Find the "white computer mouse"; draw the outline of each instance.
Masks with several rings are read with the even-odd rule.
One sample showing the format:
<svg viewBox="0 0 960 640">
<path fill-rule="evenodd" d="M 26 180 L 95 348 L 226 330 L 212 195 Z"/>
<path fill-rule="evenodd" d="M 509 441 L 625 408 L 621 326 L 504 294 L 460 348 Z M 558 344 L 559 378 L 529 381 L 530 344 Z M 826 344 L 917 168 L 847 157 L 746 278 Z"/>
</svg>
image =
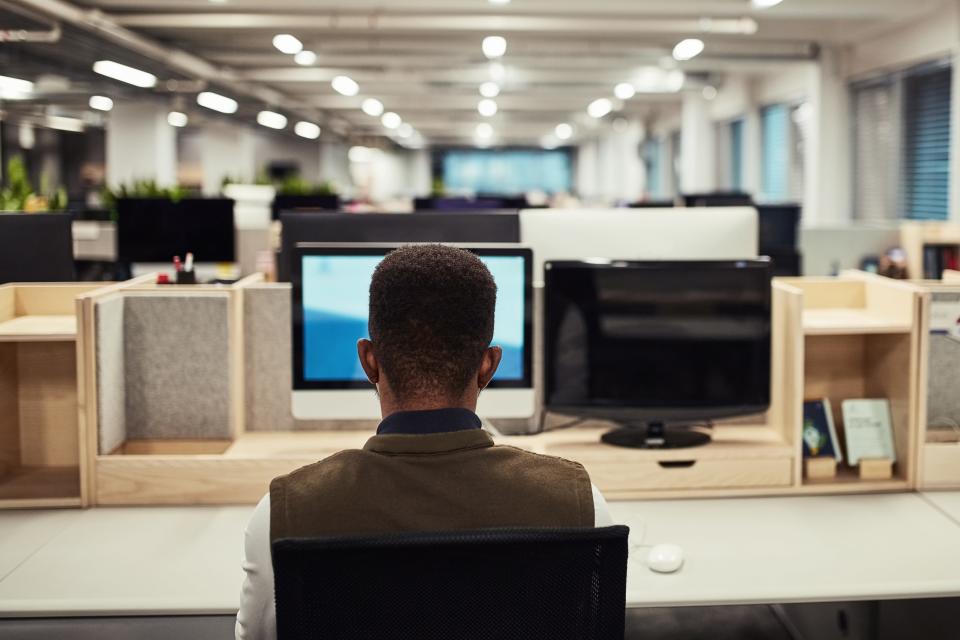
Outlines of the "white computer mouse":
<svg viewBox="0 0 960 640">
<path fill-rule="evenodd" d="M 656 544 L 650 550 L 647 559 L 648 568 L 653 571 L 660 573 L 673 573 L 680 569 L 684 561 L 684 554 L 683 550 L 680 546 L 673 544 Z"/>
</svg>

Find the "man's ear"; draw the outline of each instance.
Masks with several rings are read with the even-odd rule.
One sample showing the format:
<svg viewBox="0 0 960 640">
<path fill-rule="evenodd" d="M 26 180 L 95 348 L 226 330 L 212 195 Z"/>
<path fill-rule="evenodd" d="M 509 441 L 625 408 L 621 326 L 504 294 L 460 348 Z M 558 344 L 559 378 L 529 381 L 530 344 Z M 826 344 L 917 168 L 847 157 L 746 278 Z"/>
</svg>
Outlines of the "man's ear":
<svg viewBox="0 0 960 640">
<path fill-rule="evenodd" d="M 482 390 L 487 386 L 493 377 L 502 359 L 502 349 L 498 346 L 493 346 L 486 348 L 483 354 L 477 378 L 478 389 Z"/>
<path fill-rule="evenodd" d="M 369 339 L 360 339 L 357 344 L 358 355 L 360 363 L 369 381 L 373 384 L 377 384 L 380 379 L 380 368 L 374 352 L 374 345 Z"/>
</svg>

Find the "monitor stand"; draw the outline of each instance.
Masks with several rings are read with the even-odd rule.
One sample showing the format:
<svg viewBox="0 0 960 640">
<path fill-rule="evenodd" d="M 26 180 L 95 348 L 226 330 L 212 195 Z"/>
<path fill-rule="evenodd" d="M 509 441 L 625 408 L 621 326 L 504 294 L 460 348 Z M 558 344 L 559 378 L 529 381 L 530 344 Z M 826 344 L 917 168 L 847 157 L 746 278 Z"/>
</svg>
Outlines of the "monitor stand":
<svg viewBox="0 0 960 640">
<path fill-rule="evenodd" d="M 711 436 L 703 430 L 692 427 L 669 426 L 662 422 L 651 422 L 638 425 L 626 425 L 620 428 L 604 433 L 600 438 L 604 443 L 624 447 L 648 449 L 671 449 L 701 446 L 710 442 Z"/>
</svg>

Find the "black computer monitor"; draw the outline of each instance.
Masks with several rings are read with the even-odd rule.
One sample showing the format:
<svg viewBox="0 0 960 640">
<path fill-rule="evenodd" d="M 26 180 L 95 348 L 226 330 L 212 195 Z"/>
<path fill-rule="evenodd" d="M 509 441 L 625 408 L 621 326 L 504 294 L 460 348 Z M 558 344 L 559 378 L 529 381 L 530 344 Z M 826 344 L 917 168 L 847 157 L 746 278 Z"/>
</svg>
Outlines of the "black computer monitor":
<svg viewBox="0 0 960 640">
<path fill-rule="evenodd" d="M 753 206 L 754 203 L 751 194 L 740 192 L 709 192 L 711 193 L 687 194 L 683 195 L 684 202 L 686 207 L 708 207 L 731 206 Z"/>
<path fill-rule="evenodd" d="M 62 282 L 76 280 L 76 275 L 73 254 L 72 225 L 71 215 L 64 213 L 0 213 L 0 284 L 11 282 Z"/>
<path fill-rule="evenodd" d="M 515 243 L 520 242 L 519 217 L 516 212 L 459 212 L 455 214 L 421 212 L 412 214 L 371 213 L 367 214 L 327 213 L 323 214 L 301 213 L 282 213 L 281 251 L 277 263 L 277 278 L 281 281 L 289 281 L 292 273 L 292 259 L 294 248 L 298 243 L 383 243 L 390 244 L 420 242 L 439 242 L 464 244 Z"/>
<path fill-rule="evenodd" d="M 430 197 L 414 199 L 414 208 L 416 212 L 427 211 L 465 212 L 512 209 L 517 210 L 526 207 L 526 198 L 522 196 L 513 197 L 499 196 L 478 196 L 477 198 L 455 197 Z"/>
<path fill-rule="evenodd" d="M 759 413 L 768 409 L 770 399 L 771 335 L 771 263 L 765 259 L 736 261 L 672 262 L 547 262 L 545 269 L 544 320 L 545 409 L 559 413 L 616 420 L 624 426 L 603 436 L 604 442 L 631 447 L 680 447 L 708 443 L 709 433 L 696 425 L 718 418 Z"/>
<path fill-rule="evenodd" d="M 277 194 L 274 199 L 271 206 L 272 219 L 276 220 L 280 219 L 280 214 L 284 212 L 336 212 L 341 210 L 342 204 L 340 196 L 332 194 L 324 195 L 289 195 Z"/>
<path fill-rule="evenodd" d="M 222 198 L 186 198 L 176 202 L 161 198 L 133 198 L 117 200 L 117 254 L 119 262 L 168 262 L 175 256 L 182 256 L 192 251 L 196 262 L 234 262 L 235 255 L 234 200 Z"/>
</svg>

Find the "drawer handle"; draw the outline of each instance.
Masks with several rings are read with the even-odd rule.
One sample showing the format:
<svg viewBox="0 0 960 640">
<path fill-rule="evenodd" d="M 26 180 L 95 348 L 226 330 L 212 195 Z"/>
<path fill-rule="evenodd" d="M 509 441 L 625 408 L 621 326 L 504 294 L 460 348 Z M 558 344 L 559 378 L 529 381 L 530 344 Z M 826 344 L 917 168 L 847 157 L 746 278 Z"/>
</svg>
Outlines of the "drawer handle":
<svg viewBox="0 0 960 640">
<path fill-rule="evenodd" d="M 696 460 L 690 460 L 688 461 L 658 461 L 659 466 L 665 469 L 684 468 L 682 469 L 691 468 L 696 464 Z"/>
</svg>

